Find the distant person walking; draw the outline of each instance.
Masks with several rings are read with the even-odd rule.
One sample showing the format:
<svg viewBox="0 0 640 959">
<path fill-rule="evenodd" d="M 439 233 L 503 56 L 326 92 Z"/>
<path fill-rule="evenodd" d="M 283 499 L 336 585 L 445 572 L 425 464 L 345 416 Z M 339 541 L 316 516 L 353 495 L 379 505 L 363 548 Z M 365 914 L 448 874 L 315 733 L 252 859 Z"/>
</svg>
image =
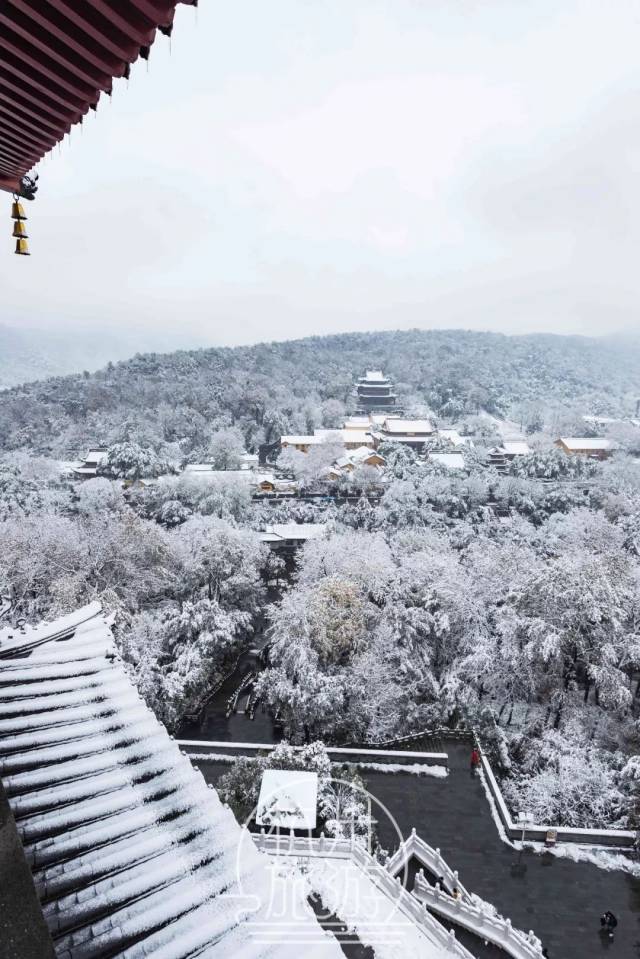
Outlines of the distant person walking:
<svg viewBox="0 0 640 959">
<path fill-rule="evenodd" d="M 607 910 L 600 919 L 601 927 L 602 931 L 607 933 L 608 937 L 612 940 L 614 937 L 614 931 L 617 926 L 618 922 L 617 918 L 611 911 Z"/>
<path fill-rule="evenodd" d="M 480 755 L 478 750 L 475 746 L 472 751 L 470 761 L 470 765 L 471 775 L 474 777 L 480 766 Z"/>
</svg>

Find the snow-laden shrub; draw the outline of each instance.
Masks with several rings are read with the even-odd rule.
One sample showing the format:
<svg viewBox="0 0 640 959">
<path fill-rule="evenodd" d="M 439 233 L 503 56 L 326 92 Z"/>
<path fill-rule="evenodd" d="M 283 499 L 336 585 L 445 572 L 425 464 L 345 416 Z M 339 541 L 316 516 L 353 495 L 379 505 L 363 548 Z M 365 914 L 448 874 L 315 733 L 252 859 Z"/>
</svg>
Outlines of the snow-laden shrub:
<svg viewBox="0 0 640 959">
<path fill-rule="evenodd" d="M 619 823 L 625 802 L 619 783 L 620 778 L 618 754 L 579 745 L 565 734 L 554 730 L 546 730 L 538 740 L 531 741 L 524 761 L 518 773 L 503 784 L 504 793 L 513 813 L 528 812 L 535 822 L 544 825 L 596 828 L 607 828 Z"/>
</svg>

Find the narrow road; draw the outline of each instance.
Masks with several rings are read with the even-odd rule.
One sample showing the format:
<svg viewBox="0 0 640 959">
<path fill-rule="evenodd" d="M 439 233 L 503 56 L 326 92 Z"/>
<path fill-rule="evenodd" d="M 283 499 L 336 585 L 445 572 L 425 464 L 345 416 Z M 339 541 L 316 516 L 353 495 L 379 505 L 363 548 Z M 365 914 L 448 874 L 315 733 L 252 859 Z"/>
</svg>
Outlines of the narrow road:
<svg viewBox="0 0 640 959">
<path fill-rule="evenodd" d="M 608 871 L 586 862 L 577 863 L 551 855 L 523 852 L 520 869 L 516 868 L 518 853 L 501 840 L 494 822 L 481 780 L 470 776 L 468 746 L 446 741 L 442 746 L 449 754 L 449 775 L 447 779 L 366 772 L 369 790 L 387 806 L 405 836 L 414 826 L 428 844 L 439 848 L 451 867 L 458 870 L 463 885 L 493 905 L 517 927 L 527 931 L 532 928 L 548 949 L 550 959 L 592 959 L 604 952 L 621 959 L 640 957 L 640 880 L 620 870 Z M 613 943 L 601 938 L 599 917 L 607 908 L 616 914 L 619 924 Z M 391 827 L 381 820 L 379 830 L 382 844 L 396 842 Z"/>
</svg>

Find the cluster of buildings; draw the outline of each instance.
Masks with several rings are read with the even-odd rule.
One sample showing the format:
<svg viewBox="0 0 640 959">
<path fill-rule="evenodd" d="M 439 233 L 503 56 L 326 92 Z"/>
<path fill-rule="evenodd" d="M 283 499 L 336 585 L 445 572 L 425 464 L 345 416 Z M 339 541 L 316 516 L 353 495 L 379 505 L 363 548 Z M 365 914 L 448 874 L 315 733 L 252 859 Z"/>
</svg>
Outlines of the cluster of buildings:
<svg viewBox="0 0 640 959">
<path fill-rule="evenodd" d="M 380 371 L 368 371 L 358 382 L 355 393 L 359 408 L 355 414 L 346 419 L 341 429 L 319 429 L 308 435 L 282 435 L 280 442 L 281 448 L 293 448 L 306 454 L 312 447 L 331 442 L 341 444 L 346 452 L 363 449 L 377 450 L 382 444 L 399 443 L 408 446 L 419 452 L 429 443 L 435 440 L 445 441 L 445 445 L 459 446 L 470 445 L 470 441 L 454 429 L 438 429 L 429 418 L 406 418 L 396 406 L 397 396 L 392 391 L 390 380 Z"/>
<path fill-rule="evenodd" d="M 346 419 L 340 429 L 317 429 L 311 434 L 282 434 L 279 443 L 280 449 L 294 449 L 302 453 L 331 444 L 338 448 L 334 463 L 327 469 L 326 479 L 331 483 L 347 477 L 360 466 L 384 467 L 385 461 L 380 449 L 391 444 L 404 445 L 451 469 L 465 469 L 464 452 L 475 444 L 455 428 L 439 428 L 428 417 L 414 418 L 406 417 L 397 405 L 397 396 L 389 379 L 381 370 L 369 370 L 358 380 L 354 392 L 357 404 L 357 411 Z M 184 469 L 185 474 L 203 479 L 234 478 L 247 485 L 254 494 L 295 495 L 298 485 L 260 464 L 257 454 L 244 453 L 238 470 L 217 470 L 210 464 L 189 464 Z M 605 437 L 559 437 L 554 444 L 567 455 L 578 455 L 600 460 L 608 458 L 618 446 L 614 441 Z M 486 462 L 503 473 L 514 458 L 530 454 L 532 450 L 525 440 L 505 440 L 487 450 Z M 107 448 L 94 446 L 83 461 L 65 464 L 71 474 L 82 480 L 95 477 L 101 464 L 107 459 Z M 584 421 L 603 429 L 623 421 L 585 415 Z M 640 420 L 625 421 L 640 428 Z"/>
<path fill-rule="evenodd" d="M 392 382 L 379 370 L 369 370 L 358 380 L 354 393 L 359 408 L 354 415 L 346 419 L 342 429 L 318 429 L 311 435 L 282 435 L 280 442 L 281 448 L 291 447 L 306 454 L 312 447 L 335 441 L 343 446 L 346 452 L 357 450 L 357 460 L 362 461 L 367 450 L 378 451 L 381 446 L 389 444 L 402 444 L 420 453 L 431 447 L 427 457 L 455 469 L 464 468 L 464 448 L 473 446 L 472 440 L 453 428 L 438 428 L 429 418 L 407 418 L 397 406 L 397 395 L 393 391 Z M 602 460 L 610 456 L 618 446 L 614 441 L 605 437 L 559 437 L 554 445 L 568 455 L 579 455 Z M 500 471 L 505 471 L 512 459 L 530 454 L 532 450 L 525 440 L 506 440 L 487 450 L 487 463 Z M 585 421 L 602 429 L 622 421 L 598 417 L 584 417 Z M 341 475 L 345 467 L 338 460 L 331 476 Z M 434 442 L 444 448 L 439 452 L 433 451 Z M 640 420 L 629 420 L 631 424 L 640 426 Z"/>
</svg>

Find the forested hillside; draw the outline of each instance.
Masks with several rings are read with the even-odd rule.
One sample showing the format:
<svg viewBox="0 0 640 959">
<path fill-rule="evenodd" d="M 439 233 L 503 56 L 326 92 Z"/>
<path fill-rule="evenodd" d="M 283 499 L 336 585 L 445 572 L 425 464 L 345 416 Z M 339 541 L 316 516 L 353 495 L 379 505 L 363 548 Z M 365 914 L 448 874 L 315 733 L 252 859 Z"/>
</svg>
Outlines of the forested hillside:
<svg viewBox="0 0 640 959">
<path fill-rule="evenodd" d="M 540 823 L 635 827 L 640 823 L 640 428 L 619 423 L 615 451 L 607 461 L 566 455 L 552 445 L 555 429 L 574 436 L 590 428 L 584 413 L 633 414 L 640 391 L 639 346 L 627 341 L 410 331 L 321 338 L 243 348 L 139 356 L 95 373 L 48 380 L 0 393 L 0 591 L 12 601 L 12 615 L 34 622 L 68 613 L 96 598 L 115 617 L 116 641 L 142 696 L 173 731 L 201 704 L 266 623 L 269 659 L 256 682 L 256 693 L 291 741 L 376 742 L 440 726 L 474 725 L 491 753 L 513 811 L 529 808 Z M 403 447 L 381 446 L 385 466 L 352 471 L 347 499 L 321 484 L 320 499 L 255 500 L 236 472 L 242 451 L 290 432 L 339 425 L 352 403 L 353 378 L 376 366 L 393 376 L 403 409 L 468 426 L 474 440 L 455 469 Z M 298 551 L 294 571 L 275 598 L 269 591 L 282 574 L 282 559 L 266 547 L 260 534 L 268 523 L 320 522 L 322 535 Z M 58 460 L 95 442 L 110 446 L 96 479 L 70 478 Z M 533 451 L 499 467 L 489 454 L 497 427 L 528 432 Z M 188 461 L 211 462 L 221 473 L 210 480 L 180 469 Z M 497 423 L 480 410 L 516 421 Z"/>
<path fill-rule="evenodd" d="M 180 447 L 167 452 L 185 455 L 206 446 L 213 433 L 232 424 L 241 429 L 248 449 L 287 432 L 335 425 L 348 404 L 354 379 L 366 368 L 383 368 L 393 379 L 403 407 L 415 411 L 424 405 L 443 418 L 453 419 L 482 410 L 519 419 L 537 429 L 547 410 L 610 415 L 633 413 L 640 390 L 640 341 L 540 335 L 522 337 L 460 331 L 417 330 L 322 337 L 244 347 L 139 355 L 99 371 L 28 384 L 0 394 L 0 441 L 6 450 L 25 446 L 59 455 L 90 443 L 112 443 L 127 437 L 157 450 L 177 442 Z"/>
</svg>

